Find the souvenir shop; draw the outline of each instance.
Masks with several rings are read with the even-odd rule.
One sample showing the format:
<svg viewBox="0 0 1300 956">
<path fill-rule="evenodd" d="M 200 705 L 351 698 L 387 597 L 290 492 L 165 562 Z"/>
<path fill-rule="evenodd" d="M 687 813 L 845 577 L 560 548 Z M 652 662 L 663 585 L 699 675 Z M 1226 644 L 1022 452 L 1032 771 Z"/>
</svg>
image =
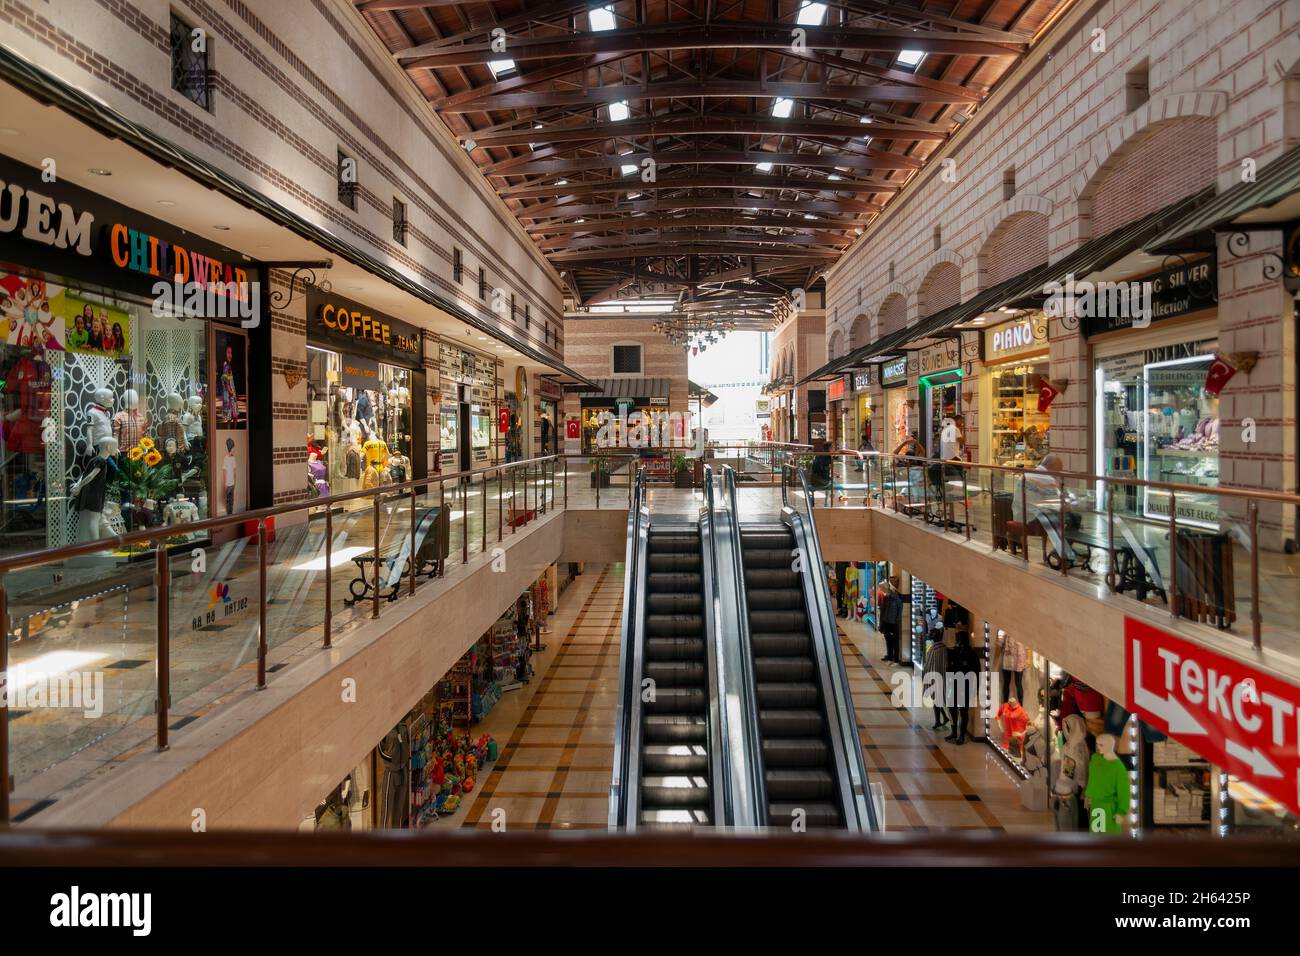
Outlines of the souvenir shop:
<svg viewBox="0 0 1300 956">
<path fill-rule="evenodd" d="M 1219 384 L 1210 375 L 1217 349 L 1216 272 L 1213 257 L 1132 281 L 1152 282 L 1152 320 L 1147 328 L 1134 328 L 1132 317 L 1088 317 L 1083 320 L 1093 359 L 1096 474 L 1210 487 L 1219 485 Z M 1156 490 L 1117 486 L 1113 503 L 1116 514 L 1164 521 L 1169 517 L 1168 496 Z M 1179 493 L 1176 500 L 1178 522 L 1217 529 L 1219 514 L 1215 494 Z"/>
<path fill-rule="evenodd" d="M 317 804 L 299 825 L 299 831 L 332 830 L 367 830 L 376 827 L 378 805 L 375 799 L 374 786 L 377 752 L 373 750 L 362 763 L 351 772 Z"/>
<path fill-rule="evenodd" d="M 554 613 L 558 581 L 556 565 L 550 565 L 530 588 L 471 646 L 374 751 L 380 778 L 379 826 L 419 828 L 455 814 L 474 792 L 484 768 L 498 758 L 498 743 L 492 735 L 478 728 L 506 694 L 520 689 L 536 677 L 533 656 L 546 648 L 543 638 L 549 633 L 549 616 Z"/>
<path fill-rule="evenodd" d="M 439 429 L 437 469 L 443 472 L 467 471 L 488 467 L 499 459 L 494 436 L 499 434 L 498 359 L 440 340 L 438 344 L 438 425 Z"/>
<path fill-rule="evenodd" d="M 963 375 L 960 365 L 960 348 L 958 339 L 952 339 L 921 350 L 919 357 L 920 370 L 919 387 L 921 442 L 932 457 L 952 458 L 963 440 Z M 956 443 L 952 439 L 953 431 L 949 424 L 956 425 Z"/>
<path fill-rule="evenodd" d="M 885 433 L 883 441 L 877 444 L 879 450 L 892 454 L 917 426 L 913 412 L 913 403 L 908 386 L 908 359 L 906 354 L 883 362 L 879 367 L 880 383 L 883 390 L 885 416 L 884 423 Z"/>
<path fill-rule="evenodd" d="M 249 490 L 249 408 L 268 406 L 269 374 L 250 374 L 250 342 L 264 342 L 269 323 L 256 323 L 246 332 L 239 323 L 261 313 L 263 288 L 261 268 L 236 253 L 67 182 L 43 182 L 41 171 L 0 156 L 0 178 L 7 184 L 0 206 L 0 361 L 3 451 L 0 468 L 0 550 L 9 553 L 88 542 L 134 530 L 182 524 L 269 501 L 269 488 Z M 142 557 L 143 547 L 128 547 L 69 561 L 58 570 L 63 584 Z M 14 593 L 46 583 L 52 569 L 19 573 Z M 210 455 L 222 447 L 225 459 L 214 467 Z M 179 533 L 171 543 L 180 548 L 193 542 Z"/>
<path fill-rule="evenodd" d="M 1049 451 L 1050 413 L 1039 405 L 1039 381 L 1049 377 L 1049 346 L 1047 317 L 1040 311 L 1026 313 L 983 331 L 983 371 L 979 390 L 980 425 L 979 446 L 983 452 L 984 463 L 1014 467 L 1036 467 Z"/>
</svg>

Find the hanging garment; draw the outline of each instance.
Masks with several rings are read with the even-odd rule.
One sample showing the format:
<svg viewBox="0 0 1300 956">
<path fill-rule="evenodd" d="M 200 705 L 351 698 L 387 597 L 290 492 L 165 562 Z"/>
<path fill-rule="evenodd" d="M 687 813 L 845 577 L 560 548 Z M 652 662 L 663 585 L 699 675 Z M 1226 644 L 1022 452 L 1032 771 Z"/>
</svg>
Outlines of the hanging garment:
<svg viewBox="0 0 1300 956">
<path fill-rule="evenodd" d="M 382 482 L 382 478 L 380 470 L 372 464 L 366 468 L 363 478 L 362 487 L 367 490 L 379 487 Z"/>
<path fill-rule="evenodd" d="M 1064 740 L 1058 747 L 1059 755 L 1054 762 L 1056 766 L 1053 792 L 1060 797 L 1076 795 L 1087 786 L 1090 753 L 1087 741 L 1087 729 L 1082 717 L 1075 713 L 1064 718 L 1062 723 Z"/>
<path fill-rule="evenodd" d="M 355 445 L 350 445 L 347 449 L 346 453 L 345 472 L 345 477 L 351 479 L 358 479 L 362 477 L 362 457 L 360 449 Z"/>
<path fill-rule="evenodd" d="M 386 442 L 378 438 L 371 438 L 363 443 L 363 453 L 367 465 L 374 465 L 382 468 L 386 466 L 389 460 L 389 452 Z"/>
<path fill-rule="evenodd" d="M 12 394 L 16 383 L 19 400 L 19 416 L 4 423 L 4 434 L 8 451 L 16 453 L 42 454 L 46 446 L 42 439 L 42 422 L 49 413 L 51 401 L 52 378 L 49 365 L 42 359 L 27 355 L 15 362 L 6 375 L 5 392 Z M 104 416 L 107 421 L 107 410 L 103 409 Z"/>
</svg>

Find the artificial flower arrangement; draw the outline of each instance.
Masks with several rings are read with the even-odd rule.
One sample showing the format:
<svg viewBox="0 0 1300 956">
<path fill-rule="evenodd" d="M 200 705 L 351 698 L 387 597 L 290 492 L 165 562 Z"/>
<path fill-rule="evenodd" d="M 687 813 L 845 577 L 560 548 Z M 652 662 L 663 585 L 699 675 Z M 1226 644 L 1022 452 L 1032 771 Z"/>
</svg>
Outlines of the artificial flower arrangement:
<svg viewBox="0 0 1300 956">
<path fill-rule="evenodd" d="M 170 465 L 165 463 L 153 440 L 148 437 L 143 437 L 120 458 L 116 486 L 122 505 L 123 516 L 128 529 L 149 527 L 156 523 L 159 501 L 174 492 L 179 483 Z"/>
</svg>

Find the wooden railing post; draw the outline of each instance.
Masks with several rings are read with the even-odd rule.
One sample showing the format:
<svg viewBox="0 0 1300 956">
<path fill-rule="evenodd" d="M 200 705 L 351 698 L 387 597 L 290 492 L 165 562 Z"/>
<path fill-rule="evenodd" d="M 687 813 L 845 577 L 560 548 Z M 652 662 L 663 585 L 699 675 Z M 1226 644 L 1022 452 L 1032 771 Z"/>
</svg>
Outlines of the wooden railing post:
<svg viewBox="0 0 1300 956">
<path fill-rule="evenodd" d="M 374 590 L 372 598 L 372 620 L 380 617 L 380 595 L 382 579 L 380 563 L 380 540 L 381 536 L 380 519 L 380 496 L 377 489 L 373 497 L 372 513 L 374 580 Z"/>
<path fill-rule="evenodd" d="M 265 519 L 259 519 L 258 524 L 259 597 L 259 637 L 257 671 L 258 680 L 257 689 L 264 689 L 266 685 L 266 673 L 268 638 L 267 631 L 267 535 Z"/>
<path fill-rule="evenodd" d="M 168 553 L 163 541 L 156 544 L 155 561 L 155 582 L 157 606 L 156 621 L 156 728 L 157 750 L 161 752 L 168 749 L 170 694 L 170 572 Z M 259 685 L 264 682 L 263 673 L 259 663 Z M 7 644 L 7 628 L 4 639 Z"/>
<path fill-rule="evenodd" d="M 333 539 L 332 516 L 332 507 L 327 505 L 325 515 L 326 519 L 325 546 L 325 601 L 323 627 L 324 635 L 324 648 L 330 648 L 332 641 L 332 547 Z"/>
</svg>

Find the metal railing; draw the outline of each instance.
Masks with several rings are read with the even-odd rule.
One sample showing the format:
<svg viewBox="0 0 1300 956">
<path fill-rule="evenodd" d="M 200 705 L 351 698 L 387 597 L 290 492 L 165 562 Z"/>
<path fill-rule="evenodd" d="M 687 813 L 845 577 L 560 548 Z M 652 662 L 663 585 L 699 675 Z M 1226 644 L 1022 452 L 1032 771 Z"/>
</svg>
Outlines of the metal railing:
<svg viewBox="0 0 1300 956">
<path fill-rule="evenodd" d="M 639 469 L 635 469 L 632 479 L 633 496 L 627 519 L 627 535 L 619 658 L 619 687 L 615 718 L 613 770 L 609 796 L 608 826 L 635 829 L 639 821 L 637 810 L 639 799 L 640 682 L 639 677 L 645 602 L 644 585 L 649 517 L 644 504 L 645 492 L 644 478 Z"/>
<path fill-rule="evenodd" d="M 1045 563 L 1064 576 L 1086 574 L 1103 578 L 1112 594 L 1132 589 L 1139 600 L 1158 595 L 1172 616 L 1211 623 L 1223 630 L 1233 630 L 1239 585 L 1249 592 L 1249 626 L 1253 648 L 1263 647 L 1265 562 L 1270 562 L 1276 627 L 1288 633 L 1298 633 L 1292 612 L 1300 595 L 1300 579 L 1282 556 L 1286 548 L 1282 534 L 1300 507 L 1300 494 L 1012 466 L 839 449 L 822 453 L 834 461 L 828 507 L 879 507 L 999 550 L 1006 550 L 1030 563 L 1030 538 L 1039 539 Z M 1261 548 L 1261 510 L 1274 509 L 1276 543 L 1272 549 Z M 1232 559 L 1231 551 L 1244 556 L 1242 563 Z M 783 498 L 792 490 L 783 480 Z"/>
</svg>

